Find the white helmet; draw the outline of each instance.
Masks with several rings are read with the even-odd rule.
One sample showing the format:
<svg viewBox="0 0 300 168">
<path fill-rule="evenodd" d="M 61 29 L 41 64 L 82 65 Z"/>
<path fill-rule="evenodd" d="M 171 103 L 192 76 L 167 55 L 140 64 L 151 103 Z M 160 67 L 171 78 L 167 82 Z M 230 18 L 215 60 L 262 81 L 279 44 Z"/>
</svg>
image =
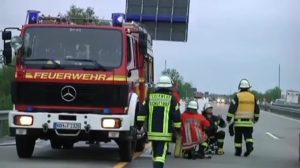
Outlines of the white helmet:
<svg viewBox="0 0 300 168">
<path fill-rule="evenodd" d="M 187 108 L 193 109 L 197 110 L 198 108 L 198 104 L 195 100 L 191 100 L 188 104 Z"/>
<path fill-rule="evenodd" d="M 251 88 L 251 86 L 250 82 L 246 79 L 242 79 L 239 84 L 239 89 L 247 89 Z"/>
<path fill-rule="evenodd" d="M 157 82 L 157 87 L 162 88 L 171 88 L 172 86 L 172 82 L 170 78 L 171 77 L 165 76 L 161 76 L 159 79 L 158 84 Z"/>
<path fill-rule="evenodd" d="M 213 107 L 210 103 L 206 103 L 203 108 L 203 111 L 205 111 L 210 108 L 214 108 Z"/>
</svg>

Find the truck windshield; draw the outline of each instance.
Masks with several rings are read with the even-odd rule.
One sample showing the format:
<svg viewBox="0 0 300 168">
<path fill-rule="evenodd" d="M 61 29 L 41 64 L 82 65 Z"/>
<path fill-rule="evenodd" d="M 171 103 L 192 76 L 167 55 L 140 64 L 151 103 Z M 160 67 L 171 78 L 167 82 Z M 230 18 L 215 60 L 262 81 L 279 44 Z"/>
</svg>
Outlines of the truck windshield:
<svg viewBox="0 0 300 168">
<path fill-rule="evenodd" d="M 122 32 L 118 30 L 104 29 L 80 28 L 44 27 L 36 27 L 27 29 L 24 36 L 25 64 L 30 67 L 45 67 L 45 65 L 59 64 L 59 67 L 64 68 L 100 69 L 110 69 L 119 67 L 122 63 L 123 47 L 123 41 Z M 46 66 L 50 68 L 55 66 Z"/>
</svg>

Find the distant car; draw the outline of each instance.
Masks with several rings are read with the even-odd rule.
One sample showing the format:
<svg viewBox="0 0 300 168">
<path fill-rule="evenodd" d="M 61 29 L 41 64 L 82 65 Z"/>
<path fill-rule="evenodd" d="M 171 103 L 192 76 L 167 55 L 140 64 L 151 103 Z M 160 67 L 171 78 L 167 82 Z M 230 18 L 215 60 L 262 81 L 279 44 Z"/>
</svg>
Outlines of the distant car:
<svg viewBox="0 0 300 168">
<path fill-rule="evenodd" d="M 225 99 L 223 98 L 217 98 L 217 103 L 224 104 L 225 104 Z"/>
<path fill-rule="evenodd" d="M 275 104 L 285 104 L 285 100 L 283 99 L 276 99 L 274 103 Z"/>
</svg>

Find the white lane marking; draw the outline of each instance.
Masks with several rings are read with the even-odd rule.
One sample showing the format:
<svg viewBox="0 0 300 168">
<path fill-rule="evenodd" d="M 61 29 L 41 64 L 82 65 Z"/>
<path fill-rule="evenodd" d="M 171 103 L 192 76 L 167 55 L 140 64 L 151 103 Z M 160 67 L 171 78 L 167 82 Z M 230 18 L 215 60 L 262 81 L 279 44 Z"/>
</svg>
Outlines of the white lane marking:
<svg viewBox="0 0 300 168">
<path fill-rule="evenodd" d="M 15 143 L 13 142 L 11 143 L 2 143 L 1 142 L 0 147 L 7 146 L 15 146 Z"/>
<path fill-rule="evenodd" d="M 46 146 L 47 146 L 50 144 L 46 142 L 48 141 L 41 140 L 40 139 L 36 140 L 36 144 L 35 142 L 36 146 L 34 147 L 40 148 Z M 0 143 L 0 147 L 9 147 L 13 146 L 13 148 L 16 144 L 15 140 L 11 140 L 6 142 Z"/>
<path fill-rule="evenodd" d="M 267 111 L 263 111 L 265 115 L 266 114 L 272 115 L 279 118 L 288 120 L 300 123 L 300 120 L 299 120 L 292 118 L 277 114 Z"/>
<path fill-rule="evenodd" d="M 274 139 L 279 140 L 279 138 L 271 133 L 269 132 L 267 132 L 265 133 Z"/>
</svg>

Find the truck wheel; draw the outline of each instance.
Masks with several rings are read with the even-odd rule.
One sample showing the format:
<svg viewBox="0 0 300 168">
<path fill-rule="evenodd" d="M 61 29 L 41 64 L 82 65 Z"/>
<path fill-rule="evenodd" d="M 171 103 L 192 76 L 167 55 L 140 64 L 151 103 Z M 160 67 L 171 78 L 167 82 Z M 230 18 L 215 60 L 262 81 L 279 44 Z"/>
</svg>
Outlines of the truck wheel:
<svg viewBox="0 0 300 168">
<path fill-rule="evenodd" d="M 34 149 L 36 139 L 31 137 L 18 135 L 15 137 L 16 143 L 16 145 L 17 153 L 20 159 L 21 158 L 30 158 L 32 156 Z"/>
<path fill-rule="evenodd" d="M 56 140 L 52 140 L 51 138 L 50 142 L 52 150 L 53 149 L 61 149 L 62 144 L 58 141 Z"/>
<path fill-rule="evenodd" d="M 134 151 L 133 147 L 133 143 L 132 140 L 123 140 L 125 141 L 121 141 L 118 143 L 119 147 L 119 152 L 120 160 L 124 162 L 130 162 L 132 159 Z"/>
</svg>

